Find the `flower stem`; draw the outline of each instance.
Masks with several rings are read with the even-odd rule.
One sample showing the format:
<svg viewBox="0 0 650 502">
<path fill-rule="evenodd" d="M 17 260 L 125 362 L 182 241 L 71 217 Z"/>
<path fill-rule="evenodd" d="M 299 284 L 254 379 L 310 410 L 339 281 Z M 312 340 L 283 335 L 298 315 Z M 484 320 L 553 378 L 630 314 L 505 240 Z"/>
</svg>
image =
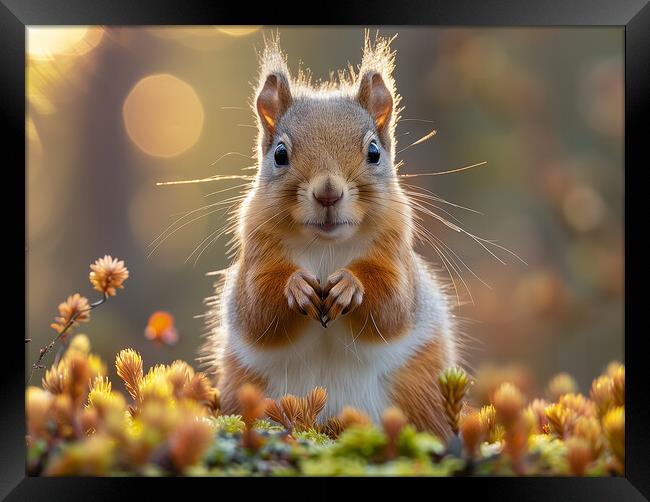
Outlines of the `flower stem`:
<svg viewBox="0 0 650 502">
<path fill-rule="evenodd" d="M 61 330 L 48 345 L 41 348 L 37 361 L 33 364 L 29 379 L 26 384 L 30 383 L 36 369 L 43 369 L 42 361 L 45 356 L 66 333 L 75 322 L 78 317 L 82 314 L 90 311 L 106 302 L 108 297 L 106 293 L 103 293 L 103 297 L 99 300 L 90 304 L 88 309 L 76 312 Z M 67 343 L 61 347 L 64 350 L 60 350 L 55 359 L 56 364 L 67 348 Z"/>
</svg>

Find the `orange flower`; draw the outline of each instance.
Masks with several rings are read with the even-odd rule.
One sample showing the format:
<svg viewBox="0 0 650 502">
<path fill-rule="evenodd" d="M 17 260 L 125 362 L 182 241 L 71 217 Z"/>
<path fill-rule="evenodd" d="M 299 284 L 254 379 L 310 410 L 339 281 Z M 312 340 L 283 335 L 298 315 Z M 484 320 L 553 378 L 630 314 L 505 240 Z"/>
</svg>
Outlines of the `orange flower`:
<svg viewBox="0 0 650 502">
<path fill-rule="evenodd" d="M 65 302 L 59 304 L 58 308 L 59 312 L 59 316 L 55 317 L 56 322 L 51 324 L 52 328 L 59 333 L 61 333 L 67 324 L 74 318 L 71 328 L 79 322 L 87 322 L 90 318 L 90 307 L 87 298 L 83 297 L 77 293 L 67 298 Z M 63 336 L 67 336 L 70 331 L 69 331 Z"/>
<path fill-rule="evenodd" d="M 566 441 L 566 449 L 567 447 L 566 457 L 569 467 L 571 473 L 576 476 L 581 476 L 585 475 L 587 467 L 593 460 L 592 451 L 589 444 L 584 438 L 573 436 Z"/>
<path fill-rule="evenodd" d="M 524 403 L 524 397 L 516 386 L 509 382 L 503 382 L 495 392 L 493 396 L 493 402 L 496 413 L 496 417 L 498 422 L 507 427 L 515 423 L 518 419 L 523 409 Z"/>
<path fill-rule="evenodd" d="M 115 296 L 117 288 L 123 288 L 123 283 L 129 276 L 129 271 L 124 265 L 124 261 L 115 259 L 108 255 L 95 261 L 95 263 L 90 265 L 91 271 L 89 275 L 89 279 L 95 290 L 99 291 L 109 296 Z"/>
<path fill-rule="evenodd" d="M 174 325 L 174 319 L 172 315 L 164 311 L 155 311 L 149 318 L 148 323 L 145 329 L 145 335 L 147 339 L 158 342 L 164 343 L 168 345 L 174 345 L 178 340 L 178 333 Z"/>
<path fill-rule="evenodd" d="M 213 434 L 212 427 L 209 421 L 197 417 L 182 421 L 172 434 L 169 440 L 169 453 L 173 463 L 177 471 L 181 472 L 186 468 L 199 462 L 204 452 L 209 445 Z"/>
<path fill-rule="evenodd" d="M 460 421 L 460 434 L 463 440 L 463 445 L 468 455 L 473 458 L 475 455 L 480 443 L 484 439 L 484 435 L 479 412 L 475 412 L 463 417 Z"/>
</svg>

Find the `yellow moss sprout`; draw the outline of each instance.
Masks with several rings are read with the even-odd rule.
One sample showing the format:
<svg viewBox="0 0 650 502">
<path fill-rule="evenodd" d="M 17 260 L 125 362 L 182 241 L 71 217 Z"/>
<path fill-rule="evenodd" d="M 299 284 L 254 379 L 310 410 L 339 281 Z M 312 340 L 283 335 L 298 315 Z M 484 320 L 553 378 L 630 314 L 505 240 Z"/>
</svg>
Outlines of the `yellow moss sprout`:
<svg viewBox="0 0 650 502">
<path fill-rule="evenodd" d="M 595 403 L 600 417 L 604 416 L 614 404 L 613 387 L 612 379 L 607 375 L 602 375 L 593 381 L 590 392 L 590 396 Z"/>
<path fill-rule="evenodd" d="M 500 442 L 503 438 L 503 426 L 498 424 L 496 420 L 496 409 L 492 403 L 481 408 L 478 416 L 482 431 L 482 434 L 490 444 Z"/>
<path fill-rule="evenodd" d="M 623 406 L 619 406 L 611 409 L 604 417 L 602 423 L 604 433 L 610 450 L 614 456 L 617 462 L 615 469 L 622 475 L 624 472 L 625 430 L 625 411 Z"/>
<path fill-rule="evenodd" d="M 134 400 L 138 400 L 140 386 L 143 379 L 143 365 L 141 355 L 132 349 L 124 349 L 117 355 L 115 364 L 118 376 L 122 379 L 129 393 Z"/>
<path fill-rule="evenodd" d="M 470 381 L 467 375 L 463 369 L 458 367 L 452 367 L 444 370 L 438 375 L 438 385 L 443 398 L 443 404 L 447 420 L 453 432 L 458 434 L 458 425 L 460 414 L 463 404 L 463 400 L 469 388 Z"/>
</svg>

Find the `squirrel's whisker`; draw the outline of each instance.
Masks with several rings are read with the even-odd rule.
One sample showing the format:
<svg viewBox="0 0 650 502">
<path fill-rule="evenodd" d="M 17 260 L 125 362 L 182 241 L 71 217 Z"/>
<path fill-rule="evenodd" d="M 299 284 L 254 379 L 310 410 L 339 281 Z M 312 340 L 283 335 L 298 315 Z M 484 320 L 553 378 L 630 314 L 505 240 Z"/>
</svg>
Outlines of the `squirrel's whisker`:
<svg viewBox="0 0 650 502">
<path fill-rule="evenodd" d="M 460 304 L 460 297 L 452 271 L 453 270 L 461 280 L 471 299 L 472 296 L 468 286 L 464 280 L 461 273 L 447 257 L 443 251 L 433 242 L 433 235 L 417 221 L 421 217 L 416 213 L 414 216 L 413 225 L 407 223 L 408 228 L 412 230 L 415 236 L 422 242 L 431 246 L 442 261 L 442 264 L 447 271 L 456 293 L 457 303 Z M 394 200 L 390 202 L 402 203 L 402 204 L 410 207 L 410 204 L 402 201 Z M 386 206 L 376 201 L 373 204 L 381 205 L 387 208 L 391 206 Z"/>
<path fill-rule="evenodd" d="M 162 182 L 157 182 L 156 185 L 157 186 L 177 185 L 182 184 L 201 183 L 206 182 L 227 180 L 238 179 L 250 181 L 254 181 L 256 177 L 247 175 L 217 175 L 209 177 L 197 179 L 187 180 L 174 181 Z"/>
<path fill-rule="evenodd" d="M 401 122 L 410 121 L 414 121 L 428 123 L 433 124 L 434 122 L 430 120 L 415 118 L 405 118 L 401 117 L 399 121 L 401 124 Z"/>
<path fill-rule="evenodd" d="M 223 159 L 229 156 L 233 155 L 245 158 L 249 160 L 254 160 L 254 158 L 248 155 L 243 154 L 239 152 L 234 151 L 230 151 L 223 154 L 214 161 L 208 165 L 210 166 L 210 167 L 215 165 Z"/>
<path fill-rule="evenodd" d="M 434 176 L 450 174 L 460 172 L 487 164 L 487 161 L 483 161 L 478 163 L 454 169 L 439 172 L 421 173 L 399 174 L 398 176 L 401 178 L 408 178 L 424 176 Z"/>
<path fill-rule="evenodd" d="M 414 190 L 419 189 L 427 192 L 420 195 L 424 196 L 428 195 L 440 202 L 447 204 L 457 208 L 466 210 L 474 213 L 483 215 L 484 213 L 470 208 L 453 203 L 442 198 L 438 195 L 423 187 L 418 186 L 400 182 L 400 185 Z M 416 193 L 411 191 L 410 193 Z"/>
<path fill-rule="evenodd" d="M 412 147 L 420 144 L 432 138 L 433 137 L 437 134 L 437 130 L 434 129 L 422 137 L 410 144 L 406 147 L 398 151 L 397 154 L 403 153 Z"/>
<path fill-rule="evenodd" d="M 372 322 L 377 332 L 381 338 L 387 345 L 389 344 L 388 342 L 381 333 L 381 332 L 378 327 L 373 315 L 372 316 L 372 312 L 369 312 Z"/>
<path fill-rule="evenodd" d="M 182 216 L 181 216 L 173 222 L 160 233 L 152 242 L 147 245 L 147 247 L 151 247 L 161 238 L 172 228 L 178 223 L 186 218 L 192 214 L 199 212 L 199 211 L 214 207 L 215 203 L 211 204 L 205 205 L 195 209 L 182 213 Z M 175 213 L 170 216 L 173 216 L 180 213 Z"/>
<path fill-rule="evenodd" d="M 200 215 L 190 220 L 175 228 L 170 232 L 155 245 L 147 255 L 148 260 L 158 248 L 162 244 L 172 235 L 181 229 L 190 224 L 198 220 L 211 214 L 215 213 L 224 209 L 225 208 L 219 207 L 208 212 Z"/>
</svg>

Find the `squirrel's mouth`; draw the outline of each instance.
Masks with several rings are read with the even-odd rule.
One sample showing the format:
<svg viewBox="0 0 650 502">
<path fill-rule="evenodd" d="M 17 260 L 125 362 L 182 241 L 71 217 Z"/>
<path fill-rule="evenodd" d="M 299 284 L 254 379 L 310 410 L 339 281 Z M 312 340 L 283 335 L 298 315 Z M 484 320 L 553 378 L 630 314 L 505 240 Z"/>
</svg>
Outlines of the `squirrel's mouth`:
<svg viewBox="0 0 650 502">
<path fill-rule="evenodd" d="M 335 220 L 326 220 L 323 222 L 317 222 L 309 221 L 304 224 L 307 226 L 319 230 L 320 232 L 328 234 L 333 233 L 338 229 L 344 227 L 353 226 L 357 224 L 351 221 Z"/>
</svg>

